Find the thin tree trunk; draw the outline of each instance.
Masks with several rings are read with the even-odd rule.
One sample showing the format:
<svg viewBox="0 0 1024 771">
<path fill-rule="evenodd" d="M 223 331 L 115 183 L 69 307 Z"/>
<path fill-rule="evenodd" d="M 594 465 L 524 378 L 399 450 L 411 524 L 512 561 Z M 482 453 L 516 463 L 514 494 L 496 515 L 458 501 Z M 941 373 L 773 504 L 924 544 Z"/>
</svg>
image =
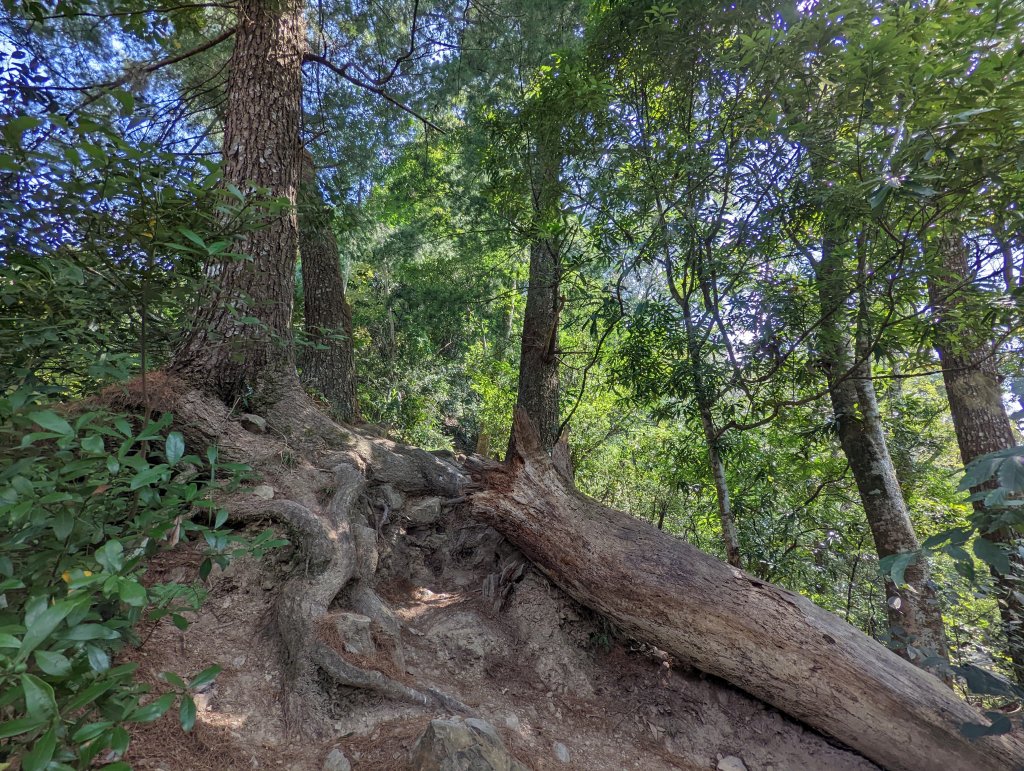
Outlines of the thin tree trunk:
<svg viewBox="0 0 1024 771">
<path fill-rule="evenodd" d="M 283 198 L 290 204 L 281 213 L 269 213 L 263 226 L 246 234 L 234 250 L 249 259 L 220 261 L 211 268 L 212 295 L 200 303 L 190 332 L 174 357 L 170 369 L 228 402 L 240 400 L 253 407 L 274 404 L 297 384 L 291 328 L 297 239 L 296 201 L 301 150 L 299 136 L 301 89 L 301 58 L 306 43 L 303 5 L 295 0 L 240 0 L 235 47 L 230 60 L 223 148 L 223 178 L 243 190 L 256 186 L 267 189 L 270 196 Z"/>
<path fill-rule="evenodd" d="M 530 247 L 529 283 L 524 319 L 516 406 L 525 410 L 538 429 L 543 447 L 549 454 L 558 439 L 560 421 L 559 402 L 558 337 L 562 299 L 560 295 L 561 262 L 560 257 L 560 237 L 551 231 L 558 219 L 561 157 L 556 137 L 547 136 L 543 128 L 538 134 L 532 161 L 531 180 L 534 217 L 534 235 Z"/>
<path fill-rule="evenodd" d="M 965 245 L 959 234 L 951 233 L 939 239 L 938 247 L 941 263 L 929 275 L 929 295 L 936 315 L 935 341 L 943 369 L 943 378 L 962 460 L 965 466 L 980 456 L 1015 446 L 1015 437 L 1004 407 L 992 342 L 981 333 L 977 315 L 970 308 L 970 288 L 972 281 Z M 1005 575 L 992 570 L 999 596 L 999 608 L 1015 678 L 1024 685 L 1024 602 L 1020 599 L 1024 586 L 1024 563 L 1015 549 L 1010 549 L 1011 573 Z M 1000 529 L 979 536 L 997 542 L 1015 545 L 1020 542 L 1009 529 Z M 971 490 L 976 493 L 995 489 L 996 483 L 992 481 Z M 988 514 L 984 501 L 976 500 L 973 505 L 979 514 Z"/>
<path fill-rule="evenodd" d="M 660 195 L 656 194 L 659 220 L 663 238 L 662 248 L 665 261 L 666 277 L 671 295 L 683 313 L 688 353 L 693 374 L 694 393 L 707 446 L 708 461 L 714 482 L 722 532 L 722 540 L 728 563 L 735 567 L 742 568 L 742 560 L 735 517 L 732 509 L 724 462 L 721 456 L 718 432 L 714 422 L 711 406 L 712 397 L 703 374 L 703 358 L 692 316 L 689 293 L 681 293 L 676 283 L 665 212 Z"/>
<path fill-rule="evenodd" d="M 821 259 L 816 268 L 822 318 L 820 346 L 841 443 L 857 485 L 879 558 L 919 551 L 919 545 L 888 449 L 879 412 L 867 351 L 854 355 L 848 330 L 859 322 L 847 310 L 848 287 L 841 257 L 831 237 L 825 237 Z M 948 650 L 940 608 L 926 558 L 919 555 L 904 571 L 907 588 L 899 587 L 890 577 L 885 580 L 889 625 L 893 649 L 921 667 L 933 656 L 948 661 Z"/>
<path fill-rule="evenodd" d="M 714 480 L 722 529 L 722 537 L 728 564 L 738 568 L 743 567 L 735 518 L 731 505 L 728 486 L 725 474 L 725 466 L 721 456 L 716 431 L 710 411 L 700 404 L 701 419 L 708 447 L 708 457 Z"/>
<path fill-rule="evenodd" d="M 299 215 L 299 240 L 304 298 L 304 325 L 308 344 L 300 354 L 300 376 L 304 384 L 322 394 L 330 403 L 339 418 L 349 423 L 361 420 L 357 394 L 352 332 L 351 310 L 345 295 L 345 286 L 340 267 L 337 241 L 332 228 L 332 215 L 319 189 L 312 157 L 306 152 L 303 157 Z"/>
<path fill-rule="evenodd" d="M 471 497 L 474 515 L 498 530 L 561 588 L 584 605 L 606 616 L 628 635 L 666 651 L 680 662 L 721 678 L 849 746 L 891 771 L 975 770 L 1018 769 L 1024 766 L 1024 745 L 1013 735 L 970 740 L 960 733 L 962 724 L 988 722 L 951 690 L 805 598 L 752 577 L 627 514 L 608 508 L 578 492 L 553 464 L 521 409 L 515 417 L 515 453 L 504 467 L 482 467 L 475 476 L 484 489 Z"/>
<path fill-rule="evenodd" d="M 688 351 L 694 374 L 694 391 L 707 447 L 708 462 L 714 482 L 722 532 L 722 540 L 728 563 L 736 567 L 743 567 L 737 529 L 731 504 L 724 463 L 721 454 L 718 435 L 711 410 L 710 396 L 702 371 L 703 363 L 688 303 L 683 297 L 685 304 L 683 310 L 686 330 Z"/>
</svg>

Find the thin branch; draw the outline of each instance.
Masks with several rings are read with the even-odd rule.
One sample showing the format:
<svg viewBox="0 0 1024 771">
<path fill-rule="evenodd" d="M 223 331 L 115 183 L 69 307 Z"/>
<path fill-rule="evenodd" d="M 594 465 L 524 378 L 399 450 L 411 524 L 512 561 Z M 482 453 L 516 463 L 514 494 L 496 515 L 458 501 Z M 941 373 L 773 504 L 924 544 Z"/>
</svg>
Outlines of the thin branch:
<svg viewBox="0 0 1024 771">
<path fill-rule="evenodd" d="M 425 125 L 442 134 L 447 133 L 427 118 L 387 93 L 383 88 L 377 86 L 373 83 L 354 76 L 349 72 L 350 64 L 338 66 L 325 57 L 317 54 L 308 52 L 303 55 L 303 63 L 313 62 L 322 65 L 353 85 L 375 94 L 418 120 Z"/>
</svg>

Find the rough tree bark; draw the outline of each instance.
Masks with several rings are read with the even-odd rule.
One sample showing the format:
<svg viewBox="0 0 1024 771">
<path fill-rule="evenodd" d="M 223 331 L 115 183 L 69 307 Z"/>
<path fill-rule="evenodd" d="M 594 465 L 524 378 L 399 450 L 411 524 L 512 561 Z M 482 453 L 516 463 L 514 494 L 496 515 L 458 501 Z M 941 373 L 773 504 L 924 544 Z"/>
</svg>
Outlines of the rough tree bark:
<svg viewBox="0 0 1024 771">
<path fill-rule="evenodd" d="M 871 374 L 869 353 L 864 347 L 863 320 L 852 316 L 847 307 L 849 292 L 841 256 L 830 236 L 823 241 L 821 260 L 815 266 L 821 310 L 820 349 L 841 444 L 850 465 L 873 537 L 879 558 L 918 551 L 920 546 L 914 531 L 885 437 Z M 893 649 L 920 666 L 935 658 L 948 660 L 948 651 L 941 611 L 926 558 L 918 557 L 905 570 L 906 588 L 898 586 L 890 577 L 885 580 L 887 601 L 886 605 Z M 848 331 L 856 328 L 858 350 L 854 350 Z"/>
<path fill-rule="evenodd" d="M 230 62 L 223 149 L 224 179 L 244 190 L 254 187 L 265 188 L 272 197 L 285 199 L 287 207 L 269 211 L 264 226 L 245 235 L 233 251 L 246 255 L 250 260 L 222 260 L 210 270 L 211 295 L 199 302 L 192 328 L 173 359 L 169 369 L 231 403 L 240 399 L 255 407 L 272 404 L 297 385 L 291 330 L 294 277 L 298 238 L 295 209 L 301 149 L 299 137 L 302 56 L 306 42 L 303 4 L 295 0 L 241 0 L 238 10 L 238 26 Z"/>
<path fill-rule="evenodd" d="M 931 303 L 935 312 L 935 344 L 942 364 L 943 378 L 962 460 L 965 465 L 982 455 L 1010 448 L 1017 444 L 1004 407 L 993 345 L 980 331 L 984 326 L 978 323 L 977 306 L 972 310 L 971 294 L 972 276 L 968 266 L 968 253 L 962 238 L 955 231 L 940 238 L 937 245 L 941 263 L 930 272 L 928 284 Z M 999 595 L 999 608 L 1007 641 L 1007 649 L 1017 681 L 1024 685 L 1024 602 L 1020 599 L 1024 586 L 1024 563 L 1015 550 L 1010 550 L 1011 573 L 1005 575 L 992 570 Z M 980 536 L 996 542 L 1015 544 L 1020 540 L 1008 529 L 1003 528 Z M 995 489 L 995 480 L 972 489 L 975 493 Z M 975 510 L 983 515 L 988 513 L 984 501 L 978 499 L 974 504 Z"/>
<path fill-rule="evenodd" d="M 849 625 L 800 596 L 758 580 L 707 555 L 642 521 L 585 497 L 554 467 L 524 411 L 518 410 L 514 427 L 516 452 L 504 466 L 481 466 L 475 474 L 485 488 L 471 498 L 474 515 L 499 530 L 565 592 L 606 616 L 628 634 L 655 645 L 686 663 L 726 680 L 779 709 L 832 736 L 885 767 L 897 771 L 931 771 L 935 769 L 1016 769 L 1024 766 L 1024 744 L 1015 736 L 989 737 L 972 742 L 959 733 L 963 723 L 986 723 L 985 719 L 937 679 L 911 665 Z"/>
<path fill-rule="evenodd" d="M 349 423 L 361 421 L 356 386 L 356 378 L 352 337 L 352 319 L 339 262 L 339 252 L 331 221 L 331 211 L 318 187 L 312 155 L 303 153 L 299 215 L 299 240 L 304 298 L 304 324 L 308 344 L 299 353 L 300 377 L 304 385 L 319 392 L 326 398 L 340 419 Z"/>
<path fill-rule="evenodd" d="M 549 136 L 543 128 L 538 134 L 531 163 L 531 188 L 534 217 L 534 232 L 530 246 L 529 284 L 524 319 L 516 406 L 525 410 L 537 426 L 544 449 L 550 453 L 559 437 L 559 402 L 558 337 L 561 305 L 560 286 L 561 267 L 560 252 L 560 237 L 550 231 L 557 221 L 560 192 L 559 182 L 561 159 L 556 136 Z"/>
</svg>

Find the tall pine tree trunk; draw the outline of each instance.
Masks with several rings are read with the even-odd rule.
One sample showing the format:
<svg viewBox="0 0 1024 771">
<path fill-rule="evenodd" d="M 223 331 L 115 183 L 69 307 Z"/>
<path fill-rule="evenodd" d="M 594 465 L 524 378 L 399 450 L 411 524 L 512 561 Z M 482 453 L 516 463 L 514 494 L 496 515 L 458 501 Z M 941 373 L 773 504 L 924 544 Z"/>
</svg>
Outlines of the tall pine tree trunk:
<svg viewBox="0 0 1024 771">
<path fill-rule="evenodd" d="M 879 558 L 918 551 L 919 546 L 886 442 L 871 373 L 868 352 L 863 345 L 863 334 L 858 334 L 858 351 L 854 351 L 848 330 L 860 326 L 847 307 L 849 291 L 841 256 L 832 237 L 825 237 L 821 259 L 816 268 L 822 320 L 820 346 L 842 447 L 850 465 L 873 537 Z M 920 667 L 930 656 L 948 660 L 948 651 L 940 608 L 926 558 L 918 557 L 905 570 L 906 589 L 887 578 L 885 583 L 889 624 L 894 649 Z"/>
<path fill-rule="evenodd" d="M 524 319 L 516 406 L 523 409 L 537 428 L 543 448 L 549 453 L 559 438 L 559 406 L 558 335 L 562 300 L 560 294 L 561 262 L 559 234 L 551 232 L 558 222 L 561 156 L 556 137 L 546 136 L 543 128 L 538 134 L 532 159 L 531 180 L 534 220 L 534 232 L 530 246 L 529 284 Z"/>
<path fill-rule="evenodd" d="M 233 249 L 248 259 L 219 261 L 210 270 L 212 294 L 199 303 L 191 331 L 173 358 L 171 370 L 229 402 L 238 400 L 255 407 L 276 403 L 297 383 L 291 329 L 295 265 L 298 242 L 296 204 L 301 153 L 299 134 L 301 94 L 301 58 L 306 44 L 303 5 L 295 0 L 240 0 L 235 47 L 230 60 L 223 148 L 223 179 L 241 189 L 265 188 L 271 197 L 284 199 L 288 205 L 282 210 L 270 210 L 262 227 L 246 234 Z"/>
<path fill-rule="evenodd" d="M 969 269 L 967 251 L 960 234 L 950 233 L 939 239 L 938 248 L 941 263 L 930 272 L 928 285 L 931 303 L 936 314 L 935 341 L 942 365 L 943 377 L 962 461 L 966 465 L 980 456 L 1015 446 L 1015 437 L 1004 407 L 992 342 L 980 330 L 979 318 L 969 307 L 973 278 Z M 1024 588 L 1024 562 L 1010 549 L 1010 574 L 993 573 L 999 596 L 999 608 L 1007 641 L 1008 652 L 1017 681 L 1024 684 L 1024 602 L 1020 599 Z M 980 536 L 996 542 L 1015 544 L 1019 541 L 1009 529 L 999 529 Z M 993 489 L 997 485 L 993 481 L 972 489 L 976 493 Z M 987 513 L 984 500 L 976 500 L 973 507 L 981 514 Z"/>
<path fill-rule="evenodd" d="M 340 419 L 352 423 L 361 419 L 357 396 L 352 331 L 351 309 L 346 299 L 344 281 L 341 273 L 337 241 L 332 228 L 332 215 L 319 189 L 312 157 L 304 152 L 300 193 L 299 222 L 299 240 L 304 298 L 304 323 L 308 345 L 300 353 L 300 374 L 303 384 L 317 391 L 327 399 Z"/>
</svg>

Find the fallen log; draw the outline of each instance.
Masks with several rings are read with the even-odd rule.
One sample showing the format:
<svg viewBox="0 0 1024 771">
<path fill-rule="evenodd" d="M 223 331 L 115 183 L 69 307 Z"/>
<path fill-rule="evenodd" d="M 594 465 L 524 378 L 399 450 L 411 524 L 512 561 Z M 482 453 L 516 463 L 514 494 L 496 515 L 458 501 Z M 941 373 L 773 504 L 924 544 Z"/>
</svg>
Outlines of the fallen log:
<svg viewBox="0 0 1024 771">
<path fill-rule="evenodd" d="M 481 467 L 476 474 L 484 488 L 470 497 L 474 515 L 502 533 L 556 584 L 582 604 L 604 614 L 630 635 L 654 645 L 698 669 L 721 678 L 894 771 L 1024 769 L 1024 742 L 1014 734 L 970 740 L 960 732 L 965 723 L 989 724 L 983 716 L 932 675 L 917 668 L 845 622 L 801 596 L 752 577 L 623 512 L 611 509 L 580 493 L 543 452 L 530 420 L 521 411 L 515 417 L 515 455 L 502 466 Z"/>
</svg>

